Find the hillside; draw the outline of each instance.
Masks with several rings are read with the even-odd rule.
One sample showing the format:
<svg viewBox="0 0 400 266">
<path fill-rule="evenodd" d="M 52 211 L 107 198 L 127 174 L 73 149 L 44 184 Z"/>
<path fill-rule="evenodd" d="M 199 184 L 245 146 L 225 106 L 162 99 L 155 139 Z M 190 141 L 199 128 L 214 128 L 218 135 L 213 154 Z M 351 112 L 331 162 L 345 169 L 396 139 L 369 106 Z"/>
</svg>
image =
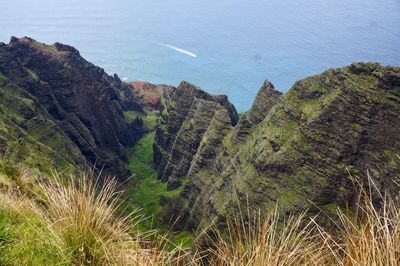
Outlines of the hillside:
<svg viewBox="0 0 400 266">
<path fill-rule="evenodd" d="M 143 134 L 142 121 L 138 119 L 127 120 L 126 113 L 133 112 L 145 113 L 138 98 L 131 87 L 121 82 L 117 75 L 111 76 L 107 75 L 104 70 L 91 64 L 81 57 L 78 51 L 72 47 L 58 43 L 51 45 L 43 44 L 27 37 L 19 38 L 12 37 L 9 44 L 0 43 L 0 71 L 3 114 L 0 119 L 8 121 L 3 124 L 3 131 L 9 132 L 2 134 L 3 141 L 0 150 L 10 158 L 33 165 L 37 163 L 43 164 L 45 160 L 29 160 L 30 155 L 40 157 L 41 150 L 33 147 L 41 145 L 43 150 L 51 150 L 55 155 L 49 154 L 50 158 L 59 157 L 71 164 L 94 166 L 120 178 L 126 178 L 131 174 L 127 166 L 128 158 L 125 148 L 132 147 Z M 38 151 L 38 155 L 33 155 L 33 150 Z M 18 155 L 18 149 L 25 150 Z"/>
<path fill-rule="evenodd" d="M 174 143 L 173 149 L 161 151 L 162 158 L 170 158 L 167 165 L 174 171 L 165 171 L 162 161 L 158 168 L 160 178 L 171 183 L 178 179 L 183 191 L 167 203 L 162 218 L 166 220 L 178 219 L 174 226 L 180 229 L 196 230 L 203 229 L 214 223 L 224 224 L 225 218 L 236 213 L 238 206 L 250 206 L 255 212 L 260 208 L 265 212 L 278 204 L 280 213 L 294 213 L 308 209 L 312 212 L 319 212 L 321 208 L 333 208 L 353 202 L 356 197 L 353 184 L 349 174 L 363 182 L 368 170 L 380 193 L 388 193 L 397 199 L 400 174 L 400 163 L 396 155 L 400 150 L 400 67 L 384 67 L 375 63 L 356 63 L 344 68 L 329 70 L 321 74 L 298 81 L 284 96 L 276 91 L 270 82 L 265 82 L 249 112 L 241 117 L 236 126 L 229 119 L 229 111 L 223 110 L 206 115 L 196 112 L 199 100 L 195 97 L 191 100 L 190 109 L 178 121 L 185 121 L 172 131 L 163 129 L 173 124 L 162 122 L 176 119 L 176 106 L 187 103 L 184 97 L 168 97 L 161 114 L 162 120 L 156 131 L 156 150 L 165 143 L 165 138 L 172 139 L 167 143 Z M 154 162 L 160 162 L 160 156 L 155 153 Z M 178 154 L 184 153 L 183 160 L 176 160 Z M 183 137 L 185 145 L 179 145 Z"/>
</svg>

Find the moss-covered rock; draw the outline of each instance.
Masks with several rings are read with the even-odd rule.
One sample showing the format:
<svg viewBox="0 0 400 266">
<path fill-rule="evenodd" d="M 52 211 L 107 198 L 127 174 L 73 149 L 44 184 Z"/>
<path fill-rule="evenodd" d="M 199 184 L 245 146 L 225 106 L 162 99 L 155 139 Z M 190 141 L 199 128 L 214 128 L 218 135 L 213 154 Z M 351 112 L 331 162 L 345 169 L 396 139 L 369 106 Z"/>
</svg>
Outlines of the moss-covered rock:
<svg viewBox="0 0 400 266">
<path fill-rule="evenodd" d="M 0 100 L 0 156 L 16 164 L 23 164 L 38 171 L 42 175 L 51 175 L 53 170 L 64 171 L 69 170 L 73 171 L 84 166 L 85 158 L 76 146 L 54 122 L 49 116 L 46 111 L 35 98 L 24 90 L 14 85 L 11 81 L 0 74 L 0 89 L 1 93 Z"/>
<path fill-rule="evenodd" d="M 232 126 L 236 124 L 238 120 L 237 112 L 226 96 L 218 95 L 211 95 L 201 90 L 197 87 L 186 82 L 182 82 L 178 88 L 171 88 L 165 92 L 160 114 L 160 120 L 156 132 L 156 142 L 154 146 L 154 161 L 158 167 L 158 176 L 163 181 L 168 181 L 170 190 L 181 186 L 181 179 L 186 176 L 189 170 L 193 157 L 197 152 L 204 135 L 209 125 L 216 113 L 222 110 L 226 110 L 229 118 L 229 124 Z"/>
<path fill-rule="evenodd" d="M 203 136 L 186 177 L 188 181 L 178 199 L 180 210 L 173 209 L 169 217 L 171 221 L 178 217 L 177 227 L 193 230 L 205 228 L 214 222 L 218 223 L 231 214 L 237 212 L 239 205 L 245 206 L 249 204 L 250 209 L 266 211 L 277 204 L 281 213 L 295 212 L 307 209 L 318 211 L 319 207 L 353 200 L 353 186 L 348 173 L 364 182 L 368 171 L 378 190 L 397 196 L 399 189 L 395 184 L 400 177 L 400 160 L 398 156 L 400 152 L 400 67 L 384 67 L 376 63 L 357 63 L 341 69 L 331 69 L 321 74 L 296 82 L 292 89 L 282 97 L 273 91 L 269 83 L 264 84 L 251 111 L 243 116 L 235 128 L 218 127 L 215 123 L 211 122 Z M 167 114 L 167 121 L 172 117 Z"/>
<path fill-rule="evenodd" d="M 282 93 L 276 90 L 270 81 L 265 81 L 263 85 L 257 94 L 256 98 L 250 110 L 241 116 L 238 125 L 234 128 L 232 143 L 236 143 L 240 141 L 244 141 L 251 132 L 254 127 L 264 120 L 270 109 L 279 102 L 282 95 Z"/>
</svg>

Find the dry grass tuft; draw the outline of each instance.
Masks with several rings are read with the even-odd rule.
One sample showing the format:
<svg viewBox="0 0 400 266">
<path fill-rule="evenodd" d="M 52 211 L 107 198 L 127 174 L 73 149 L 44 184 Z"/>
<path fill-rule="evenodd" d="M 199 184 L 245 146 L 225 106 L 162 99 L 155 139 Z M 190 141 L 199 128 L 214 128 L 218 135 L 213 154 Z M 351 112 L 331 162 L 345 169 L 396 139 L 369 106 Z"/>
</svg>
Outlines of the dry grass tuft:
<svg viewBox="0 0 400 266">
<path fill-rule="evenodd" d="M 136 227 L 141 217 L 125 216 L 119 215 L 120 199 L 121 192 L 117 192 L 117 183 L 114 179 L 106 181 L 102 185 L 85 175 L 78 179 L 71 178 L 62 185 L 60 180 L 40 184 L 43 195 L 42 200 L 45 204 L 46 216 L 57 243 L 62 243 L 59 248 L 66 252 L 66 259 L 76 265 L 164 265 L 164 263 L 172 263 L 181 259 L 183 255 L 176 250 L 168 252 L 158 249 L 149 242 L 146 237 L 139 233 Z"/>
<path fill-rule="evenodd" d="M 286 221 L 282 221 L 279 216 L 276 210 L 262 219 L 260 213 L 255 219 L 254 217 L 238 215 L 232 221 L 227 223 L 228 231 L 227 236 L 217 230 L 213 230 L 212 235 L 216 235 L 216 240 L 212 240 L 214 248 L 209 251 L 211 255 L 209 261 L 210 265 L 222 265 L 226 266 L 241 265 L 248 265 L 261 266 L 268 265 L 272 266 L 285 265 L 323 265 L 328 258 L 329 254 L 329 249 L 322 243 L 319 233 L 313 229 L 314 225 L 311 221 L 305 224 L 305 212 L 298 216 L 289 216 Z"/>
<path fill-rule="evenodd" d="M 276 210 L 268 215 L 262 220 L 259 215 L 255 217 L 250 215 L 248 210 L 245 218 L 241 213 L 227 223 L 227 235 L 217 229 L 213 229 L 209 239 L 212 247 L 209 251 L 207 263 L 211 265 L 231 266 L 236 265 L 262 266 L 293 265 L 332 265 L 355 266 L 373 265 L 380 266 L 400 266 L 400 207 L 387 195 L 382 195 L 377 191 L 372 179 L 368 177 L 369 183 L 366 187 L 360 184 L 356 185 L 359 196 L 354 208 L 337 209 L 336 215 L 328 214 L 333 226 L 329 230 L 317 221 L 316 217 L 310 217 L 305 213 L 295 216 L 289 216 L 285 221 L 279 216 Z M 372 198 L 373 193 L 380 195 L 380 199 Z"/>
<path fill-rule="evenodd" d="M 323 230 L 319 226 L 321 237 L 330 244 L 331 255 L 335 262 L 335 265 L 356 266 L 361 265 L 374 265 L 391 266 L 400 265 L 400 210 L 398 205 L 387 195 L 380 195 L 380 199 L 378 203 L 372 197 L 372 191 L 375 187 L 372 180 L 369 176 L 369 192 L 363 186 L 359 185 L 360 197 L 356 205 L 355 210 L 336 210 L 340 221 L 336 223 L 338 233 L 334 236 Z"/>
</svg>

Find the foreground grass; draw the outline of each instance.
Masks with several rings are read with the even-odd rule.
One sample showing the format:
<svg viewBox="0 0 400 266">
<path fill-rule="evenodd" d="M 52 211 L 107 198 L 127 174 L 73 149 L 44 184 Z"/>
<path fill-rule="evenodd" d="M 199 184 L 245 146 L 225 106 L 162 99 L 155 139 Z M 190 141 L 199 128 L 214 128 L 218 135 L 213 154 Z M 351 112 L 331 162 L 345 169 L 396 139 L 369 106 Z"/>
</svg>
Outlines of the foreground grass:
<svg viewBox="0 0 400 266">
<path fill-rule="evenodd" d="M 139 255 L 133 253 L 141 250 L 140 236 L 131 234 L 130 231 L 135 229 L 135 224 L 131 224 L 129 216 L 124 217 L 118 216 L 117 210 L 119 205 L 119 199 L 116 189 L 117 183 L 113 180 L 107 181 L 99 187 L 86 175 L 76 180 L 72 178 L 62 185 L 60 180 L 47 182 L 40 185 L 42 193 L 40 199 L 45 205 L 45 217 L 50 227 L 55 239 L 59 239 L 60 249 L 66 251 L 66 257 L 71 259 L 74 264 L 81 265 L 125 265 L 133 258 Z"/>
<path fill-rule="evenodd" d="M 321 242 L 321 238 L 318 232 L 314 230 L 314 223 L 305 219 L 305 213 L 298 216 L 291 216 L 283 222 L 276 211 L 269 214 L 263 219 L 252 217 L 244 217 L 240 215 L 236 216 L 232 221 L 228 222 L 228 235 L 223 234 L 216 229 L 213 230 L 216 240 L 211 240 L 213 248 L 209 250 L 210 255 L 208 261 L 209 265 L 252 265 L 257 266 L 268 265 L 272 266 L 287 265 L 331 265 L 332 259 L 330 255 L 330 251 L 325 243 Z"/>
<path fill-rule="evenodd" d="M 30 200 L 25 198 L 0 195 L 0 265 L 68 265 L 63 262 L 63 256 L 57 246 L 52 244 L 49 240 L 52 239 L 52 234 L 42 216 L 37 213 L 37 208 Z"/>
<path fill-rule="evenodd" d="M 113 180 L 101 182 L 95 177 L 91 175 L 83 175 L 79 177 L 72 177 L 66 180 L 57 178 L 36 183 L 29 194 L 23 193 L 14 181 L 16 175 L 10 176 L 2 170 L 2 175 L 10 180 L 13 189 L 5 188 L 0 195 L 0 265 L 169 265 L 176 264 L 187 256 L 186 252 L 178 248 L 166 250 L 165 237 L 158 241 L 150 241 L 151 236 L 157 232 L 153 231 L 142 232 L 136 229 L 142 218 L 129 215 L 120 215 L 119 209 L 121 192 L 117 191 L 117 183 Z"/>
<path fill-rule="evenodd" d="M 326 230 L 326 224 L 318 224 L 318 216 L 308 217 L 305 213 L 295 216 L 291 215 L 282 221 L 276 211 L 261 219 L 260 215 L 245 215 L 241 213 L 228 222 L 228 235 L 224 234 L 216 228 L 211 231 L 214 237 L 209 240 L 212 244 L 208 264 L 213 265 L 250 265 L 259 266 L 266 265 L 270 266 L 287 265 L 331 265 L 354 266 L 391 266 L 400 265 L 400 207 L 387 195 L 383 195 L 376 191 L 380 198 L 371 198 L 375 187 L 372 179 L 368 177 L 369 184 L 365 186 L 358 183 L 356 187 L 359 194 L 359 198 L 354 207 L 345 209 L 337 208 L 335 215 L 329 214 L 323 218 L 330 220 L 330 227 Z M 320 216 L 325 216 L 321 212 Z M 247 209 L 246 213 L 250 213 Z"/>
<path fill-rule="evenodd" d="M 227 231 L 221 231 L 217 228 L 211 228 L 211 233 L 205 237 L 208 247 L 193 246 L 191 253 L 179 248 L 171 250 L 167 248 L 168 236 L 152 238 L 154 231 L 143 232 L 137 228 L 140 221 L 132 216 L 119 214 L 119 195 L 117 184 L 112 180 L 96 184 L 96 178 L 92 176 L 84 176 L 68 179 L 36 182 L 37 188 L 28 190 L 19 186 L 32 186 L 32 182 L 22 182 L 17 187 L 15 180 L 21 179 L 21 173 L 8 164 L 4 166 L 0 161 L 0 173 L 3 181 L 7 180 L 6 185 L 0 184 L 0 265 L 222 265 L 265 265 L 269 266 L 288 265 L 336 265 L 353 266 L 360 265 L 399 265 L 400 257 L 400 208 L 388 197 L 382 194 L 380 199 L 372 199 L 369 192 L 359 185 L 360 197 L 354 208 L 347 210 L 337 209 L 336 215 L 328 217 L 334 225 L 328 230 L 317 222 L 317 217 L 310 217 L 305 213 L 280 218 L 277 211 L 264 215 L 250 215 L 250 211 L 244 210 L 227 222 Z"/>
<path fill-rule="evenodd" d="M 347 211 L 339 209 L 337 210 L 338 220 L 336 227 L 339 233 L 335 235 L 324 230 L 318 225 L 320 235 L 324 242 L 329 243 L 330 254 L 337 265 L 400 265 L 400 207 L 387 195 L 383 195 L 378 193 L 380 197 L 379 207 L 377 207 L 377 200 L 372 199 L 370 191 L 366 191 L 363 186 L 359 186 L 361 198 L 355 206 L 354 215 L 349 215 Z M 375 186 L 370 178 L 369 186 L 372 190 Z"/>
</svg>

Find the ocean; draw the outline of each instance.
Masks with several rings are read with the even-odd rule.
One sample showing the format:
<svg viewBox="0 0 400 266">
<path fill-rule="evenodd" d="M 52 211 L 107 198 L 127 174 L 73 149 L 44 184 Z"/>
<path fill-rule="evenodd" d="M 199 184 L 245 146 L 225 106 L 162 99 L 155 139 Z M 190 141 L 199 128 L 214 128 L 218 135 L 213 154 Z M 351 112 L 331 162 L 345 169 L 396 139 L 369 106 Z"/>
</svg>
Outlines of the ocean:
<svg viewBox="0 0 400 266">
<path fill-rule="evenodd" d="M 205 0 L 199 1 L 187 0 L 70 0 L 0 0 L 0 41 L 8 42 L 11 36 L 28 36 L 45 43 L 61 42 L 76 47 L 87 60 L 103 68 L 110 74 L 116 73 L 125 81 L 145 80 L 150 82 L 177 85 L 184 79 L 211 93 L 227 94 L 240 112 L 250 108 L 256 94 L 265 79 L 269 79 L 279 91 L 287 91 L 295 81 L 333 67 L 341 67 L 356 61 L 377 61 L 385 65 L 400 65 L 400 0 Z"/>
</svg>

